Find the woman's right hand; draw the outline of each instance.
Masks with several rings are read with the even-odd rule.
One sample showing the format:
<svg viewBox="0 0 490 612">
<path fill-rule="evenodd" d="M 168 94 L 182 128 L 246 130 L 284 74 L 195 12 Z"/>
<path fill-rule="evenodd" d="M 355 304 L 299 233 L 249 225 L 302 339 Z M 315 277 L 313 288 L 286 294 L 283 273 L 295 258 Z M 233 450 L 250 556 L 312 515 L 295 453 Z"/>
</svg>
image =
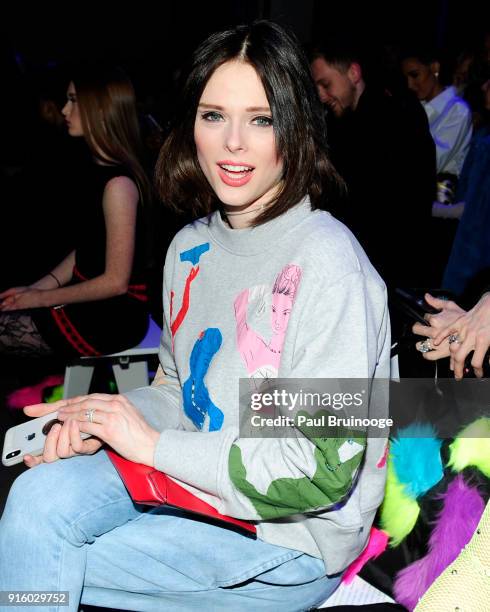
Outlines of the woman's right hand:
<svg viewBox="0 0 490 612">
<path fill-rule="evenodd" d="M 27 467 L 31 468 L 43 463 L 50 463 L 62 459 L 84 454 L 91 455 L 98 451 L 102 446 L 104 442 L 94 437 L 84 440 L 81 437 L 77 420 L 68 420 L 63 425 L 55 424 L 46 437 L 43 454 L 39 456 L 25 455 L 24 462 Z M 34 406 L 26 406 L 24 409 L 25 414 L 32 417 L 39 417 L 54 411 L 51 404 L 43 404 Z"/>
<path fill-rule="evenodd" d="M 0 293 L 0 310 L 2 310 L 6 307 L 11 306 L 15 301 L 15 296 L 16 296 L 29 290 L 31 288 L 27 286 L 21 286 L 17 287 L 13 287 L 6 290 Z"/>
<path fill-rule="evenodd" d="M 454 335 L 457 339 L 451 345 L 450 353 L 451 357 L 450 369 L 454 371 L 455 378 L 459 379 L 463 378 L 466 357 L 473 351 L 471 362 L 475 375 L 480 379 L 483 375 L 483 363 L 490 345 L 490 292 L 486 292 L 480 299 L 474 307 L 467 312 L 463 311 L 462 315 L 439 330 L 439 335 L 433 340 L 436 345 L 449 335 Z"/>
</svg>

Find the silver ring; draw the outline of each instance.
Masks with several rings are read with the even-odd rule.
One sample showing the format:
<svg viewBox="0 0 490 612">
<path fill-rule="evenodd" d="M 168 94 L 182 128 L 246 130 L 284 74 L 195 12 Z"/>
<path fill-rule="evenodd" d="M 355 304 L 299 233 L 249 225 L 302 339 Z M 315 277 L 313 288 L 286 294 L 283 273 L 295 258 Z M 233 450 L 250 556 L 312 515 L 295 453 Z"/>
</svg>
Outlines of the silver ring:
<svg viewBox="0 0 490 612">
<path fill-rule="evenodd" d="M 451 334 L 450 336 L 449 334 L 448 340 L 449 344 L 458 343 L 460 343 L 461 342 L 458 334 Z"/>
<path fill-rule="evenodd" d="M 92 409 L 88 409 L 85 413 L 85 417 L 86 417 L 88 422 L 93 423 L 94 421 L 94 417 L 95 409 L 91 408 Z"/>
<path fill-rule="evenodd" d="M 432 339 L 428 338 L 425 341 L 421 342 L 417 348 L 422 353 L 426 353 L 432 351 L 431 340 Z"/>
</svg>

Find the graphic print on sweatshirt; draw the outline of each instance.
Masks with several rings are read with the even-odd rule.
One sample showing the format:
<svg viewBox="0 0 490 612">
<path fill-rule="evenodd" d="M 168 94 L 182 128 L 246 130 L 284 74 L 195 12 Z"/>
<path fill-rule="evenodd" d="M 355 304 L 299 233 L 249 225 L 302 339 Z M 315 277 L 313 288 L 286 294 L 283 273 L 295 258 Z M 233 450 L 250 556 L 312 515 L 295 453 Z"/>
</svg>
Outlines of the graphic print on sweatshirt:
<svg viewBox="0 0 490 612">
<path fill-rule="evenodd" d="M 277 377 L 286 332 L 294 301 L 300 284 L 302 272 L 299 266 L 292 264 L 287 264 L 276 277 L 272 290 L 266 285 L 260 285 L 245 289 L 236 297 L 234 304 L 235 314 L 237 346 L 250 378 L 273 378 Z M 254 321 L 259 322 L 263 318 L 268 319 L 271 332 L 269 340 L 254 328 Z M 251 322 L 249 318 L 249 312 L 251 316 Z"/>
<path fill-rule="evenodd" d="M 208 328 L 200 334 L 193 347 L 190 358 L 190 375 L 183 385 L 183 395 L 184 411 L 186 415 L 200 431 L 216 431 L 221 429 L 224 417 L 223 413 L 212 401 L 204 380 L 214 355 L 218 352 L 222 343 L 222 334 L 218 328 Z"/>
<path fill-rule="evenodd" d="M 283 463 L 278 459 L 268 466 L 260 466 L 254 446 L 240 440 L 231 447 L 228 464 L 230 477 L 235 487 L 248 498 L 262 520 L 271 520 L 298 513 L 325 508 L 335 509 L 348 493 L 352 486 L 363 457 L 366 441 L 364 437 L 355 437 L 355 433 L 347 430 L 341 431 L 339 427 L 338 435 L 333 438 L 311 438 L 306 441 L 312 448 L 313 453 L 302 453 L 305 463 L 301 468 L 285 466 L 289 474 L 282 476 L 276 469 Z M 271 474 L 273 468 L 276 472 L 274 478 Z"/>
<path fill-rule="evenodd" d="M 268 520 L 325 507 L 333 508 L 343 499 L 350 489 L 362 459 L 365 446 L 365 439 L 348 430 L 339 430 L 336 438 L 311 438 L 305 430 L 302 442 L 310 447 L 309 451 L 297 449 L 303 459 L 302 467 L 295 466 L 290 462 L 275 460 L 273 464 L 263 465 L 260 453 L 256 452 L 256 440 L 240 439 L 231 447 L 228 460 L 229 475 L 235 487 L 248 498 L 262 520 Z M 276 278 L 272 291 L 266 286 L 256 286 L 242 291 L 234 301 L 237 345 L 250 378 L 275 378 L 278 374 L 281 355 L 290 316 L 302 276 L 302 270 L 298 265 L 289 264 L 284 267 Z M 265 335 L 257 332 L 256 328 L 267 319 L 271 330 L 270 340 Z"/>
<path fill-rule="evenodd" d="M 175 292 L 171 289 L 170 296 L 170 326 L 172 338 L 172 349 L 175 336 L 179 328 L 182 324 L 188 312 L 190 305 L 190 296 L 191 284 L 199 274 L 199 262 L 201 255 L 210 250 L 210 243 L 204 243 L 181 253 L 180 254 L 180 262 L 190 262 L 192 267 L 186 279 L 181 306 L 174 320 L 173 316 Z"/>
</svg>

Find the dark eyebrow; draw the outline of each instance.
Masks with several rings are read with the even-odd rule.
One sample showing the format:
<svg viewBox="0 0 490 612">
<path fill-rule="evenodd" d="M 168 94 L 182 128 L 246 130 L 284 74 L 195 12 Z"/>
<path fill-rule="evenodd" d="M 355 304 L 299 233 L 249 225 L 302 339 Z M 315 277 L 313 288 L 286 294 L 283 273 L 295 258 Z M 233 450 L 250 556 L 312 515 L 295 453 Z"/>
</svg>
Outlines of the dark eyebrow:
<svg viewBox="0 0 490 612">
<path fill-rule="evenodd" d="M 249 107 L 245 109 L 248 112 L 271 112 L 270 108 L 268 107 Z"/>
<path fill-rule="evenodd" d="M 199 103 L 198 107 L 205 108 L 221 110 L 225 110 L 224 109 L 223 107 L 219 105 L 215 105 L 203 103 Z"/>
<path fill-rule="evenodd" d="M 244 110 L 247 112 L 271 112 L 269 107 L 249 107 Z M 217 105 L 203 103 L 199 103 L 198 107 L 203 108 L 214 109 L 224 111 L 224 107 Z"/>
</svg>

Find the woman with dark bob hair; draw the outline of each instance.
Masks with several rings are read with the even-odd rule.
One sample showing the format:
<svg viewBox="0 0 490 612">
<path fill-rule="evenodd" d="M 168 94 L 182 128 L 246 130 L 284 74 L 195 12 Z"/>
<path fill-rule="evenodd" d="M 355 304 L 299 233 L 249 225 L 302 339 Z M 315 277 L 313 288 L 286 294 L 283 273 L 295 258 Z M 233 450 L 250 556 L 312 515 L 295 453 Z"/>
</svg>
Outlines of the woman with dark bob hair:
<svg viewBox="0 0 490 612">
<path fill-rule="evenodd" d="M 162 197 L 178 210 L 186 209 L 201 217 L 178 233 L 168 251 L 164 274 L 164 321 L 159 370 L 152 386 L 131 391 L 122 396 L 95 395 L 25 408 L 29 416 L 40 416 L 56 408 L 63 424 L 52 427 L 42 457 L 28 457 L 35 468 L 21 475 L 12 487 L 0 528 L 1 589 L 70 591 L 70 610 L 80 602 L 136 610 L 307 610 L 322 603 L 338 586 L 343 571 L 364 549 L 373 519 L 383 496 L 385 440 L 340 426 L 320 432 L 300 423 L 301 388 L 317 388 L 320 379 L 389 377 L 390 340 L 385 286 L 351 233 L 322 208 L 337 195 L 339 181 L 326 153 L 321 109 L 303 52 L 293 36 L 274 23 L 261 21 L 210 36 L 196 51 L 184 89 L 180 115 L 161 152 L 156 174 Z M 164 505 L 149 510 L 134 504 L 102 446 L 104 442 L 125 459 L 163 471 L 193 499 L 233 519 L 248 522 L 248 531 Z M 289 379 L 288 403 L 274 406 L 284 427 L 268 426 L 269 400 L 257 392 L 276 378 Z M 364 418 L 372 414 L 373 405 L 366 400 L 356 411 Z M 328 414 L 328 402 L 314 407 L 312 413 Z M 386 402 L 379 402 L 376 416 L 386 416 Z M 81 441 L 80 431 L 94 437 Z M 246 398 L 239 416 L 239 398 Z"/>
</svg>

